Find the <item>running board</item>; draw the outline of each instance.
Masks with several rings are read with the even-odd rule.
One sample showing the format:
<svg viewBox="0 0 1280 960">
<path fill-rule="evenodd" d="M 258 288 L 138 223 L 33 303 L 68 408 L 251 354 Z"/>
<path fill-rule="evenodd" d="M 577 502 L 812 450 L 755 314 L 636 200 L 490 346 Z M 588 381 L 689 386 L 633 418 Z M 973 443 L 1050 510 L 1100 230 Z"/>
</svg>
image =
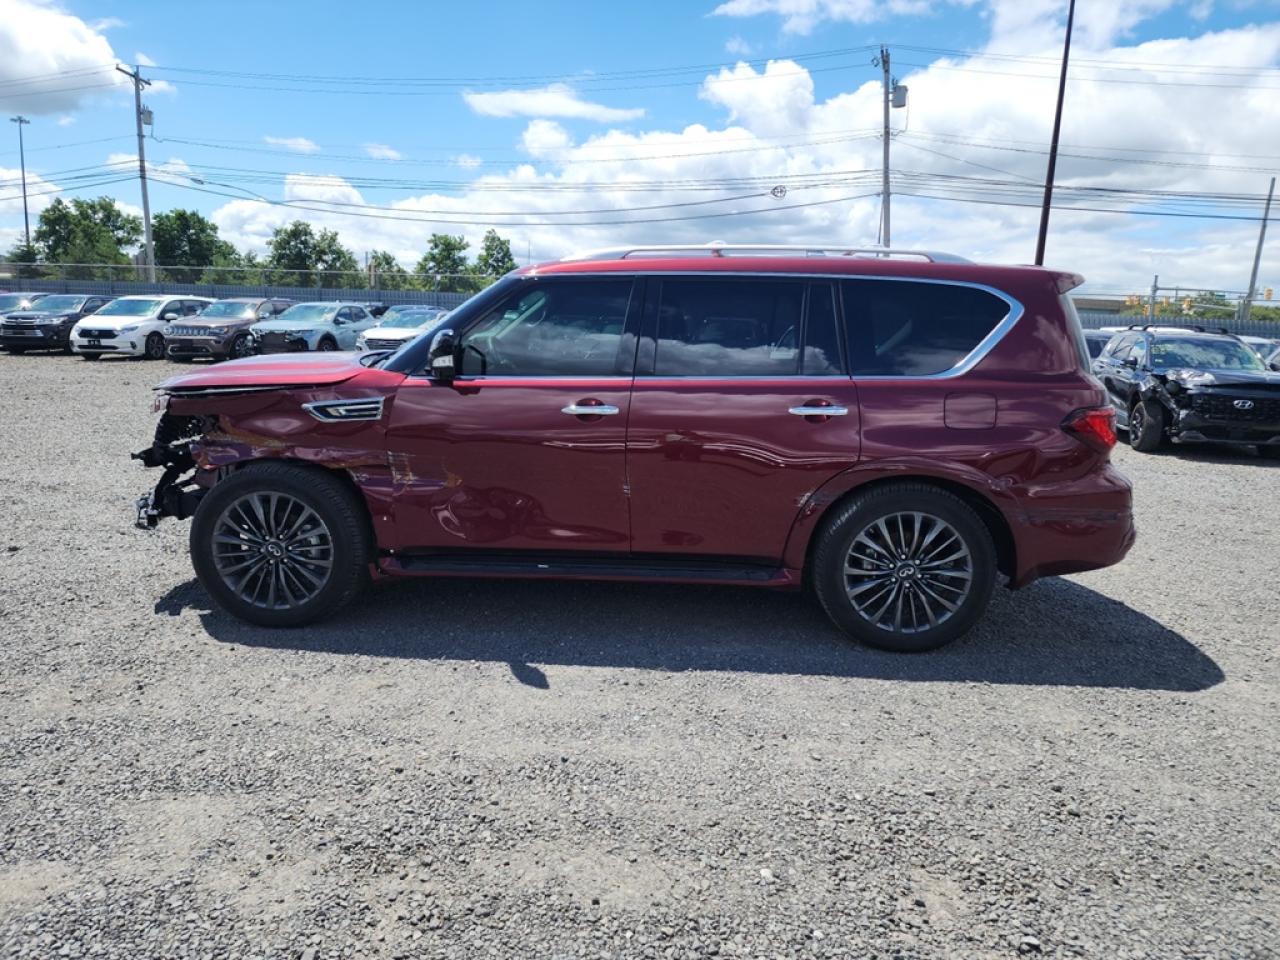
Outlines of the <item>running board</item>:
<svg viewBox="0 0 1280 960">
<path fill-rule="evenodd" d="M 737 560 L 701 559 L 687 557 L 667 558 L 617 556 L 583 557 L 560 557 L 544 554 L 522 556 L 517 554 L 466 554 L 449 553 L 388 556 L 381 557 L 378 564 L 384 572 L 395 575 L 426 576 L 528 577 L 648 581 L 657 582 L 700 582 L 772 585 L 798 585 L 798 577 L 776 565 Z"/>
</svg>

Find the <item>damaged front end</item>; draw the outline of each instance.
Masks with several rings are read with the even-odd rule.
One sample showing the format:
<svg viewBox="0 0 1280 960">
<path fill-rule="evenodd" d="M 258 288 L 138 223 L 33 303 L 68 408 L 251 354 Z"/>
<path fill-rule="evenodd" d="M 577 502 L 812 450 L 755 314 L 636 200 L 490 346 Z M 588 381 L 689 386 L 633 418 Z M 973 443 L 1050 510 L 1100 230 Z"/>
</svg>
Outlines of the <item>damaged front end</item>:
<svg viewBox="0 0 1280 960">
<path fill-rule="evenodd" d="M 1280 446 L 1280 385 L 1270 376 L 1241 377 L 1194 369 L 1171 369 L 1148 373 L 1138 384 L 1141 399 L 1158 401 L 1166 410 L 1169 436 L 1176 441 Z"/>
<path fill-rule="evenodd" d="M 191 517 L 214 478 L 202 476 L 196 472 L 197 460 L 193 448 L 199 439 L 216 428 L 216 416 L 183 416 L 171 414 L 166 410 L 160 417 L 151 446 L 131 454 L 131 459 L 141 461 L 147 468 L 164 468 L 154 488 L 136 500 L 135 527 L 152 530 L 164 516 L 183 520 Z"/>
</svg>

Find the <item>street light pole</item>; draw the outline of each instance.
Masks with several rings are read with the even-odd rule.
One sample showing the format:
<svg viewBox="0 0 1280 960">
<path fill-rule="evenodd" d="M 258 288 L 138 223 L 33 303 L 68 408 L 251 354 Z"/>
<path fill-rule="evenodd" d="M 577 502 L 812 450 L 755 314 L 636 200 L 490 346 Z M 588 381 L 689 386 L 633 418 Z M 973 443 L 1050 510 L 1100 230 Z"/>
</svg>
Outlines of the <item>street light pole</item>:
<svg viewBox="0 0 1280 960">
<path fill-rule="evenodd" d="M 1069 6 L 1059 86 L 1050 149 L 1036 251 L 1034 263 L 1038 266 L 1043 266 L 1058 151 L 1061 123 L 1068 72 L 1069 57 L 1074 18 L 1075 0 L 1069 0 Z"/>
<path fill-rule="evenodd" d="M 1254 257 L 1248 290 L 1241 312 L 1241 320 L 1247 323 L 1250 319 L 1252 302 L 1257 293 L 1257 278 L 1266 234 L 1266 230 L 1275 191 L 1276 178 L 1272 176 L 1259 231 L 1259 235 Z"/>
<path fill-rule="evenodd" d="M 20 115 L 9 119 L 18 125 L 20 149 L 20 161 L 23 201 L 25 244 L 29 249 L 31 241 L 30 235 L 27 190 L 27 185 L 25 175 L 25 154 L 24 149 L 23 126 L 31 123 L 28 119 Z"/>
<path fill-rule="evenodd" d="M 147 270 L 148 282 L 156 283 L 156 270 L 146 170 L 141 93 L 142 88 L 151 82 L 140 77 L 140 68 L 135 66 L 133 72 L 116 65 L 116 70 L 129 77 L 133 83 L 135 95 L 135 113 L 140 183 L 144 218 L 144 253 Z"/>
</svg>

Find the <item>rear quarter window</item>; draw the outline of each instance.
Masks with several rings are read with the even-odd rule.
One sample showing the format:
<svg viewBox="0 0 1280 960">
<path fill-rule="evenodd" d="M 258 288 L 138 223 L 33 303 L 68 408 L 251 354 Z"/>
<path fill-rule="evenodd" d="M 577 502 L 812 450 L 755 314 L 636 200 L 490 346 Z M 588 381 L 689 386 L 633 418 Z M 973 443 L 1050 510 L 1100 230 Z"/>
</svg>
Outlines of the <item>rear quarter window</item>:
<svg viewBox="0 0 1280 960">
<path fill-rule="evenodd" d="M 844 280 L 842 284 L 850 373 L 855 376 L 927 376 L 949 372 L 962 364 L 1009 315 L 1012 308 L 1009 302 L 986 290 L 957 284 L 888 280 Z"/>
</svg>

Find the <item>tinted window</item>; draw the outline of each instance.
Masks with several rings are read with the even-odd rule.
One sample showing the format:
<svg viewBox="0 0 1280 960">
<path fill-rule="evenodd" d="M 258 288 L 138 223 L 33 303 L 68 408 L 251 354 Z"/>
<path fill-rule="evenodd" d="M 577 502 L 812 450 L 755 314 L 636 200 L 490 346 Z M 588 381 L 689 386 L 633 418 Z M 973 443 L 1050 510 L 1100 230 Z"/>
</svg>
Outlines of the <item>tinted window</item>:
<svg viewBox="0 0 1280 960">
<path fill-rule="evenodd" d="M 1089 356 L 1092 358 L 1097 358 L 1110 339 L 1107 335 L 1086 334 L 1086 340 Z"/>
<path fill-rule="evenodd" d="M 844 307 L 850 368 L 853 375 L 880 376 L 921 376 L 946 372 L 962 362 L 1010 312 L 1009 303 L 986 291 L 959 285 L 905 281 L 853 280 L 843 282 Z"/>
<path fill-rule="evenodd" d="M 1139 338 L 1135 343 L 1132 349 L 1131 356 L 1135 358 L 1139 367 L 1145 366 L 1147 358 L 1148 348 L 1148 341 L 1144 338 Z"/>
<path fill-rule="evenodd" d="M 1160 337 L 1152 347 L 1152 364 L 1159 369 L 1171 369 L 1181 367 L 1207 369 L 1244 370 L 1262 372 L 1267 369 L 1260 357 L 1239 340 L 1202 337 L 1171 338 Z"/>
<path fill-rule="evenodd" d="M 345 307 L 338 310 L 334 318 L 335 322 L 340 323 L 344 323 L 349 322 L 352 318 L 351 310 Z"/>
<path fill-rule="evenodd" d="M 1108 346 L 1105 353 L 1117 362 L 1122 362 L 1127 357 L 1138 338 L 1137 334 L 1120 334 Z"/>
<path fill-rule="evenodd" d="M 660 376 L 790 376 L 799 372 L 801 309 L 805 284 L 793 281 L 707 280 L 668 279 L 662 282 L 658 316 L 658 339 L 654 373 Z"/>
<path fill-rule="evenodd" d="M 468 329 L 462 339 L 462 374 L 501 376 L 607 376 L 630 371 L 630 361 L 620 367 L 619 353 L 632 287 L 631 280 L 555 281 L 524 285 Z"/>
</svg>

